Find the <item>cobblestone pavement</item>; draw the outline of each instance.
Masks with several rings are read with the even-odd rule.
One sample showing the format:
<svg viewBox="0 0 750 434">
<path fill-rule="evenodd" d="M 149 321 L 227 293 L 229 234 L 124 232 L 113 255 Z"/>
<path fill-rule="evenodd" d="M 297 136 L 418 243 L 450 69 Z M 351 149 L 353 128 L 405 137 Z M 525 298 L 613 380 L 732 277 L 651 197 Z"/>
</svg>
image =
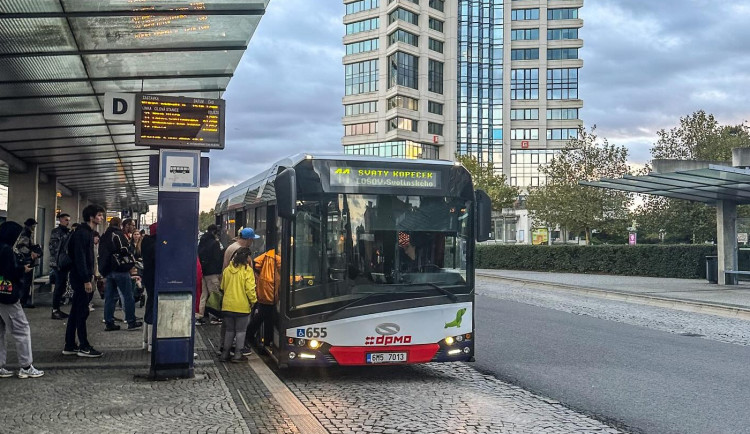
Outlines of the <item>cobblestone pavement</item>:
<svg viewBox="0 0 750 434">
<path fill-rule="evenodd" d="M 529 392 L 478 372 L 469 365 L 461 363 L 371 367 L 337 368 L 325 370 L 287 370 L 280 373 L 281 378 L 331 433 L 566 433 L 577 432 L 615 433 L 619 431 L 568 409 L 555 401 L 546 400 Z"/>
<path fill-rule="evenodd" d="M 645 327 L 677 334 L 698 335 L 712 340 L 741 345 L 750 345 L 750 320 L 726 318 L 707 314 L 696 313 L 611 300 L 607 300 L 554 290 L 546 289 L 542 286 L 528 283 L 518 283 L 485 277 L 476 277 L 476 289 L 478 294 L 552 309 Z"/>
</svg>

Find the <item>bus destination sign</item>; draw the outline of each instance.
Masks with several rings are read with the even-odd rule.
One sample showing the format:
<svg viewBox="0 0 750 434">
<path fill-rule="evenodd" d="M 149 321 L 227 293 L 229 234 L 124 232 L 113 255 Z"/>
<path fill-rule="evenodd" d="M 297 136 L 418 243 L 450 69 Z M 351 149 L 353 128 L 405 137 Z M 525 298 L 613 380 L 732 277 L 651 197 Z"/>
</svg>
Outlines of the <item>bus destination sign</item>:
<svg viewBox="0 0 750 434">
<path fill-rule="evenodd" d="M 207 150 L 224 148 L 224 135 L 225 109 L 224 100 L 138 94 L 136 109 L 136 132 L 135 145 L 148 146 L 155 148 L 174 148 Z"/>
<path fill-rule="evenodd" d="M 349 167 L 330 167 L 330 185 L 336 187 L 374 187 L 397 188 L 430 188 L 435 189 L 440 188 L 440 171 L 388 168 L 371 168 Z"/>
</svg>

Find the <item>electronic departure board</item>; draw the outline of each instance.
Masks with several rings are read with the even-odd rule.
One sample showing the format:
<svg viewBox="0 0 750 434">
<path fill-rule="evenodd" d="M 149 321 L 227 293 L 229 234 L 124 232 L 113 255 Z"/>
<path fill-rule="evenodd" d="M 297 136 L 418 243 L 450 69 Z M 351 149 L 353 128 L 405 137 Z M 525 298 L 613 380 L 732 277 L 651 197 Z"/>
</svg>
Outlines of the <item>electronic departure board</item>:
<svg viewBox="0 0 750 434">
<path fill-rule="evenodd" d="M 330 185 L 338 187 L 371 187 L 396 188 L 402 187 L 407 188 L 440 188 L 440 172 L 432 170 L 424 170 L 384 168 L 340 167 L 330 167 Z"/>
<path fill-rule="evenodd" d="M 174 148 L 207 150 L 224 148 L 225 103 L 222 99 L 208 99 L 139 94 L 137 98 L 136 111 L 136 132 L 135 144 L 157 148 Z"/>
</svg>

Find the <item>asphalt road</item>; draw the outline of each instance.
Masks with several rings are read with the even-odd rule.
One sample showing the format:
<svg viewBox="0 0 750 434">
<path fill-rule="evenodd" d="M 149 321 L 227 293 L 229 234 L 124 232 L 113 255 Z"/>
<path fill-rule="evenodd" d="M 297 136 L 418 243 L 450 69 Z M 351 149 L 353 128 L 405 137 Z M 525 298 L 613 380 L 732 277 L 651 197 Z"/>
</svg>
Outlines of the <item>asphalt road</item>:
<svg viewBox="0 0 750 434">
<path fill-rule="evenodd" d="M 477 295 L 476 306 L 477 347 L 475 368 L 526 389 L 561 402 L 571 408 L 612 424 L 624 430 L 639 433 L 750 433 L 750 347 L 723 343 L 697 337 L 690 337 L 513 302 Z"/>
</svg>

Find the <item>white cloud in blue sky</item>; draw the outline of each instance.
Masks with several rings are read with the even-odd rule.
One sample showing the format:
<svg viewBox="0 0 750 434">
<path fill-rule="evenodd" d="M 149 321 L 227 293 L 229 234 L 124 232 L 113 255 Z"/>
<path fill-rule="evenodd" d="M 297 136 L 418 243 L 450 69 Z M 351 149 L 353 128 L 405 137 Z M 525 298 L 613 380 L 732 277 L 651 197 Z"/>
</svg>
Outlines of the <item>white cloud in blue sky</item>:
<svg viewBox="0 0 750 434">
<path fill-rule="evenodd" d="M 656 130 L 676 126 L 679 118 L 700 109 L 715 114 L 721 124 L 735 124 L 750 119 L 750 6 L 747 1 L 669 0 L 587 0 L 582 11 L 584 48 L 579 53 L 585 64 L 580 75 L 580 94 L 585 103 L 582 117 L 587 126 L 597 124 L 599 136 L 629 148 L 632 162 L 643 163 L 649 159 L 649 148 L 656 139 Z M 212 184 L 232 184 L 248 178 L 283 156 L 305 151 L 341 152 L 344 75 L 342 64 L 344 27 L 342 21 L 344 6 L 340 0 L 272 0 L 224 96 L 227 101 L 227 143 L 224 151 L 212 152 Z"/>
</svg>

